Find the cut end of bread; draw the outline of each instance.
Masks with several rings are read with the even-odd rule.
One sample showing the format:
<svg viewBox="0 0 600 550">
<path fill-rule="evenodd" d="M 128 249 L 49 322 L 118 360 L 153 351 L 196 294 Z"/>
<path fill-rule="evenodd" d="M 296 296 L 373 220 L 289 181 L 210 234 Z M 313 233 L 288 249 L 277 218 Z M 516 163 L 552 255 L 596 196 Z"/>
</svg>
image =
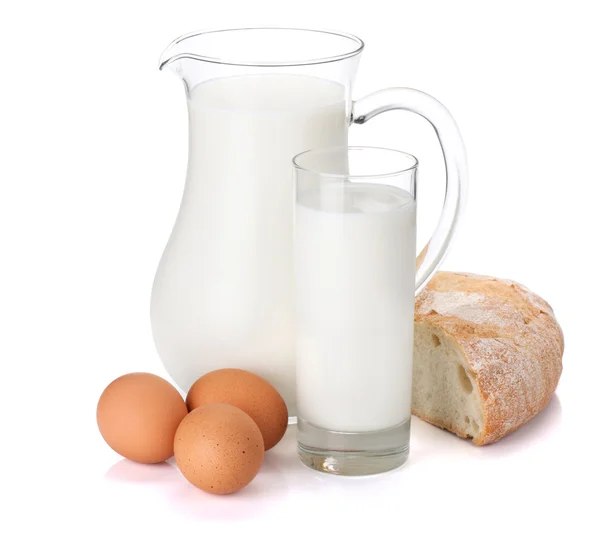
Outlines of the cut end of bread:
<svg viewBox="0 0 600 550">
<path fill-rule="evenodd" d="M 413 413 L 428 422 L 451 431 L 464 438 L 473 438 L 475 443 L 480 443 L 483 429 L 482 407 L 474 375 L 468 368 L 467 361 L 451 338 L 440 329 L 424 323 L 415 323 L 414 364 L 419 366 L 413 370 L 413 386 L 412 405 Z"/>
</svg>

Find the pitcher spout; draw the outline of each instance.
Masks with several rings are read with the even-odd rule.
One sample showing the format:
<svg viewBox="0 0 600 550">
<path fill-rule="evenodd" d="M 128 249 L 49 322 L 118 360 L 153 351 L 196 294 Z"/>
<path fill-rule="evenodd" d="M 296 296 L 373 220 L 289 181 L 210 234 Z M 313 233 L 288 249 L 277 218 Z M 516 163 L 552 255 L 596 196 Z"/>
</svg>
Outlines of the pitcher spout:
<svg viewBox="0 0 600 550">
<path fill-rule="evenodd" d="M 159 57 L 159 71 L 168 68 L 177 73 L 177 69 L 180 61 L 187 58 L 193 57 L 193 55 L 189 50 L 189 46 L 185 41 L 188 36 L 187 35 L 178 38 L 169 44 Z"/>
<path fill-rule="evenodd" d="M 159 70 L 169 69 L 183 81 L 188 92 L 200 83 L 208 79 L 223 76 L 228 76 L 232 71 L 215 54 L 215 47 L 219 47 L 211 39 L 216 33 L 209 31 L 199 31 L 180 36 L 168 45 L 159 58 Z"/>
<path fill-rule="evenodd" d="M 195 38 L 199 33 L 192 33 L 178 38 L 169 44 L 159 58 L 159 70 L 168 69 L 183 81 L 187 94 L 196 85 L 207 78 L 206 64 L 201 62 L 205 60 L 198 54 L 198 50 Z"/>
</svg>

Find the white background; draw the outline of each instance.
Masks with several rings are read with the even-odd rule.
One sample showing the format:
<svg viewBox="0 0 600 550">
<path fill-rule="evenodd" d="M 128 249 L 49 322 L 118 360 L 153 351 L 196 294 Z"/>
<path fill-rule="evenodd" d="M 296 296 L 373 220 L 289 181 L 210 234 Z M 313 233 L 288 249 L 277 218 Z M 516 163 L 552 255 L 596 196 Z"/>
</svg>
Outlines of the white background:
<svg viewBox="0 0 600 550">
<path fill-rule="evenodd" d="M 0 13 L 0 186 L 0 334 L 1 548 L 197 548 L 362 547 L 547 547 L 598 548 L 598 471 L 596 407 L 599 381 L 597 263 L 600 208 L 599 67 L 600 39 L 594 2 L 369 1 L 360 3 L 347 0 L 255 1 L 75 2 L 5 2 Z M 262 472 L 246 490 L 229 497 L 212 497 L 191 487 L 170 464 L 148 468 L 123 461 L 103 443 L 95 425 L 95 405 L 104 386 L 121 373 L 143 370 L 165 375 L 155 352 L 149 324 L 149 297 L 154 272 L 178 209 L 185 175 L 187 124 L 182 83 L 157 69 L 158 55 L 174 37 L 199 28 L 264 24 L 333 28 L 357 34 L 366 41 L 354 97 L 388 86 L 409 86 L 429 92 L 447 105 L 459 124 L 469 153 L 470 195 L 466 218 L 444 268 L 513 278 L 529 286 L 552 304 L 566 336 L 563 379 L 548 408 L 519 432 L 482 449 L 414 419 L 410 461 L 399 471 L 373 478 L 341 479 L 317 474 L 301 466 L 295 456 L 293 428 L 277 448 L 268 453 Z M 420 242 L 431 227 L 441 200 L 443 165 L 432 129 L 413 115 L 392 112 L 350 131 L 353 144 L 385 145 L 413 152 L 421 161 Z"/>
</svg>

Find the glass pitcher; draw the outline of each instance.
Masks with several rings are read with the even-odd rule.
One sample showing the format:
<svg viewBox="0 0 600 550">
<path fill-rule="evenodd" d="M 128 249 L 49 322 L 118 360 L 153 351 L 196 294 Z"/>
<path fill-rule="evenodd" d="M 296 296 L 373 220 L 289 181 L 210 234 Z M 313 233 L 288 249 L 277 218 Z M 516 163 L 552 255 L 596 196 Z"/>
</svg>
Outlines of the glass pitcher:
<svg viewBox="0 0 600 550">
<path fill-rule="evenodd" d="M 168 372 L 184 392 L 205 372 L 228 367 L 250 370 L 270 381 L 282 393 L 291 416 L 295 416 L 295 345 L 293 271 L 293 211 L 294 205 L 292 157 L 309 149 L 347 145 L 349 124 L 361 124 L 378 114 L 393 109 L 409 110 L 426 118 L 436 130 L 446 162 L 446 195 L 440 223 L 417 261 L 417 292 L 428 280 L 452 238 L 464 201 L 466 182 L 465 153 L 460 134 L 449 112 L 430 95 L 407 88 L 391 88 L 352 102 L 352 87 L 364 43 L 357 37 L 339 32 L 285 28 L 249 28 L 196 32 L 175 40 L 161 56 L 160 69 L 169 68 L 183 80 L 189 112 L 189 147 L 187 176 L 179 214 L 156 273 L 151 300 L 151 321 L 156 348 Z"/>
</svg>

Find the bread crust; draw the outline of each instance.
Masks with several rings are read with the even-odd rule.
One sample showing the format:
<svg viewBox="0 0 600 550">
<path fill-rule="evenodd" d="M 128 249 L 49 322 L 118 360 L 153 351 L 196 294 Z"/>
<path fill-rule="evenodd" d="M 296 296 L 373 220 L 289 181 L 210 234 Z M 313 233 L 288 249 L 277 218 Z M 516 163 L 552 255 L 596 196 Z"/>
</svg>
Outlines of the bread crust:
<svg viewBox="0 0 600 550">
<path fill-rule="evenodd" d="M 483 425 L 479 436 L 473 440 L 476 445 L 485 445 L 494 442 L 522 426 L 542 410 L 550 400 L 557 386 L 562 370 L 562 357 L 564 350 L 564 339 L 562 331 L 549 304 L 524 286 L 513 281 L 465 273 L 438 272 L 415 300 L 415 323 L 423 323 L 439 328 L 454 342 L 464 357 L 464 366 L 469 372 L 474 388 L 478 392 L 482 406 Z M 454 426 L 426 417 L 421 411 L 413 410 L 414 414 L 431 423 L 451 431 L 462 437 L 469 437 Z"/>
</svg>

